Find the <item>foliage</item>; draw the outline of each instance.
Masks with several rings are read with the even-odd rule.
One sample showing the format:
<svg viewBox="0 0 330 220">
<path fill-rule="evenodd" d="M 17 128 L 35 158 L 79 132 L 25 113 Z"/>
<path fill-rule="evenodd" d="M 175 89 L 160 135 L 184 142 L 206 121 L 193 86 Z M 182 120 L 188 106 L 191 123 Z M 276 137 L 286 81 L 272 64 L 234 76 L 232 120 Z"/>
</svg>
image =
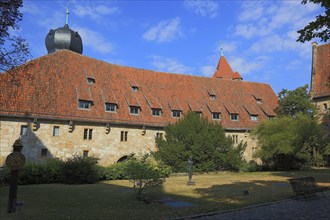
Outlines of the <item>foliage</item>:
<svg viewBox="0 0 330 220">
<path fill-rule="evenodd" d="M 241 159 L 242 153 L 244 150 L 244 143 L 237 148 L 233 148 L 231 139 L 225 136 L 225 132 L 221 125 L 217 123 L 210 123 L 206 118 L 202 118 L 193 112 L 188 112 L 186 116 L 174 124 L 170 124 L 165 127 L 166 136 L 166 140 L 160 138 L 156 138 L 156 142 L 159 149 L 155 154 L 156 158 L 172 168 L 174 172 L 187 172 L 187 163 L 189 156 L 193 156 L 194 166 L 194 171 L 201 172 L 205 172 L 219 170 L 237 169 L 238 163 Z"/>
<path fill-rule="evenodd" d="M 320 4 L 325 10 L 325 14 L 321 14 L 315 17 L 317 19 L 311 22 L 302 29 L 297 32 L 301 35 L 299 35 L 297 41 L 299 42 L 303 42 L 312 40 L 314 38 L 319 38 L 321 41 L 326 42 L 330 39 L 330 18 L 329 20 L 330 14 L 330 1 L 328 0 L 303 0 L 301 4 L 307 4 L 307 2 L 313 3 L 316 4 Z"/>
<path fill-rule="evenodd" d="M 0 71 L 6 71 L 22 64 L 26 62 L 30 57 L 29 46 L 25 39 L 18 36 L 12 36 L 9 34 L 11 30 L 20 30 L 17 23 L 22 20 L 22 13 L 18 10 L 23 4 L 23 0 L 2 0 L 0 6 L 1 15 L 0 24 Z"/>
<path fill-rule="evenodd" d="M 30 161 L 26 163 L 23 169 L 19 171 L 19 179 L 18 183 L 21 185 L 32 184 L 36 184 L 55 183 L 59 182 L 59 178 L 61 171 L 62 163 L 63 163 L 60 159 L 51 158 L 41 163 L 32 162 Z M 10 176 L 10 172 L 8 168 L 6 167 L 3 172 L 2 175 L 2 179 L 1 177 L 0 183 L 9 183 Z"/>
<path fill-rule="evenodd" d="M 126 170 L 126 162 L 119 162 L 121 163 L 116 163 L 105 167 L 99 166 L 100 174 L 100 179 L 105 180 L 114 180 L 127 179 Z"/>
<path fill-rule="evenodd" d="M 281 170 L 286 170 L 307 167 L 311 165 L 312 159 L 311 154 L 313 150 L 319 147 L 322 140 L 322 131 L 318 123 L 312 118 L 306 115 L 298 114 L 296 117 L 284 116 L 267 121 L 261 122 L 253 132 L 253 133 L 258 139 L 261 148 L 257 155 L 263 161 L 263 165 L 270 169 Z"/>
<path fill-rule="evenodd" d="M 62 167 L 61 178 L 61 182 L 69 184 L 74 184 L 93 183 L 97 182 L 99 179 L 99 170 L 97 166 L 98 160 L 100 159 L 93 157 L 84 157 L 77 155 L 65 160 Z"/>
<path fill-rule="evenodd" d="M 311 103 L 308 92 L 308 85 L 306 84 L 305 86 L 299 87 L 296 89 L 291 91 L 284 89 L 278 94 L 279 101 L 278 103 L 279 105 L 276 110 L 275 110 L 278 115 L 287 115 L 294 116 L 298 114 L 299 113 L 303 113 L 309 115 L 313 115 L 315 111 L 315 106 Z"/>
<path fill-rule="evenodd" d="M 136 195 L 136 199 L 140 201 L 145 199 L 147 195 L 149 195 L 154 189 L 156 187 L 160 186 L 165 180 L 164 176 L 160 169 L 158 169 L 154 166 L 143 159 L 142 160 L 132 159 L 128 161 L 127 160 L 126 169 L 126 173 L 128 177 L 129 180 L 134 183 L 134 188 Z"/>
</svg>

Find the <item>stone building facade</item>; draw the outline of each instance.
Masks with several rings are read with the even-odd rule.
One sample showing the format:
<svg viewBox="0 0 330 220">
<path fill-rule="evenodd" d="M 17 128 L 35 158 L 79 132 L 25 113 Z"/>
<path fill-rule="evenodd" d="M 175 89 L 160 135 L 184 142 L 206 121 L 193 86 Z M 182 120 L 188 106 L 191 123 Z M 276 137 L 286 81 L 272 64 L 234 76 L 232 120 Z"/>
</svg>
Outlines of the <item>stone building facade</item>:
<svg viewBox="0 0 330 220">
<path fill-rule="evenodd" d="M 212 122 L 221 124 L 236 146 L 240 141 L 247 142 L 247 148 L 243 156 L 250 161 L 257 148 L 257 141 L 250 136 L 250 132 L 260 121 L 267 120 L 275 116 L 274 110 L 277 105 L 277 97 L 269 85 L 263 83 L 245 82 L 238 72 L 233 72 L 225 57 L 221 56 L 213 77 L 209 78 L 187 75 L 159 72 L 111 64 L 81 55 L 82 51 L 82 43 L 78 33 L 74 32 L 66 25 L 62 28 L 50 31 L 46 38 L 47 47 L 49 54 L 31 61 L 17 68 L 14 75 L 10 71 L 0 75 L 0 165 L 4 164 L 6 156 L 12 152 L 12 145 L 17 138 L 21 137 L 24 145 L 23 152 L 28 160 L 43 160 L 50 157 L 56 157 L 64 159 L 76 154 L 87 156 L 93 155 L 100 158 L 100 163 L 104 165 L 112 164 L 125 159 L 130 153 L 141 154 L 157 150 L 155 143 L 155 137 L 164 136 L 164 127 L 170 123 L 174 123 L 181 118 L 189 111 L 193 111 Z M 58 30 L 61 35 L 66 34 L 71 36 L 56 39 Z M 75 42 L 62 42 L 63 39 L 71 39 Z"/>
</svg>

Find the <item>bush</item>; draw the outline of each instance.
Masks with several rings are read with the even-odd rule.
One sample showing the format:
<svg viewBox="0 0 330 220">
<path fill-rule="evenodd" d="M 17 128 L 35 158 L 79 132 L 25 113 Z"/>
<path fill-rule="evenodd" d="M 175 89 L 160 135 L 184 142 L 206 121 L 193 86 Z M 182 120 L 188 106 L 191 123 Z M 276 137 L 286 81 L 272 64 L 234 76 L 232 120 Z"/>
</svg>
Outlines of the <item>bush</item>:
<svg viewBox="0 0 330 220">
<path fill-rule="evenodd" d="M 98 160 L 100 159 L 93 157 L 87 157 L 85 158 L 81 156 L 72 156 L 74 157 L 68 159 L 63 163 L 61 177 L 61 182 L 69 184 L 74 184 L 93 183 L 97 182 L 99 179 L 99 170 L 97 166 Z"/>
<path fill-rule="evenodd" d="M 100 179 L 105 180 L 112 180 L 123 179 L 127 179 L 127 175 L 125 171 L 126 171 L 126 166 L 127 162 L 121 162 L 105 167 L 99 166 L 100 174 Z"/>
<path fill-rule="evenodd" d="M 262 169 L 263 168 L 259 165 L 258 164 L 256 161 L 252 160 L 248 161 L 250 162 L 244 161 L 244 162 L 240 170 L 240 171 L 245 172 L 252 172 L 261 171 Z"/>
<path fill-rule="evenodd" d="M 127 162 L 126 167 L 126 173 L 128 177 L 129 180 L 134 183 L 134 188 L 136 195 L 136 199 L 140 201 L 145 199 L 147 195 L 149 195 L 156 187 L 161 185 L 165 180 L 162 174 L 161 170 L 157 169 L 144 161 L 140 161 L 135 159 L 132 159 Z"/>
</svg>

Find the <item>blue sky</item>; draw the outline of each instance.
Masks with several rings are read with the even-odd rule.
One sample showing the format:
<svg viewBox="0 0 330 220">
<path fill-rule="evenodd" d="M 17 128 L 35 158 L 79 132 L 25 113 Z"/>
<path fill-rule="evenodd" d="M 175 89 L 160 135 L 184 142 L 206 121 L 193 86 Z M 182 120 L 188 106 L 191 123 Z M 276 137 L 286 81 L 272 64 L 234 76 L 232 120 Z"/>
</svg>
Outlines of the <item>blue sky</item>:
<svg viewBox="0 0 330 220">
<path fill-rule="evenodd" d="M 70 13 L 69 18 L 69 27 L 81 34 L 83 41 L 83 55 L 115 64 L 159 71 L 211 77 L 215 71 L 220 55 L 220 45 L 222 45 L 224 54 L 234 71 L 238 71 L 246 81 L 270 83 L 276 94 L 284 88 L 291 90 L 310 83 L 311 63 L 311 42 L 301 43 L 296 42 L 297 35 L 296 31 L 302 28 L 317 15 L 325 11 L 317 5 L 313 4 L 301 5 L 300 1 L 181 1 L 177 0 L 159 1 L 137 1 L 120 0 L 116 1 L 94 0 L 69 0 Z M 44 42 L 46 34 L 52 29 L 62 27 L 65 23 L 67 0 L 60 1 L 52 0 L 24 0 L 24 5 L 22 9 L 23 19 L 20 23 L 21 29 L 18 33 L 29 41 L 33 58 L 37 58 L 47 54 Z"/>
</svg>

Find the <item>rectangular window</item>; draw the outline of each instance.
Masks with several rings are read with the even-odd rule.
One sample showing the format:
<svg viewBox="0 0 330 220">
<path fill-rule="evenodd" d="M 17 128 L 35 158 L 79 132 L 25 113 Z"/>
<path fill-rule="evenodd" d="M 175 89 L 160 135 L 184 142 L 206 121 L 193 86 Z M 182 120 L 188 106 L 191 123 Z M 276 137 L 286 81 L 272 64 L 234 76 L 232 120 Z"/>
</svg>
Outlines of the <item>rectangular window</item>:
<svg viewBox="0 0 330 220">
<path fill-rule="evenodd" d="M 163 133 L 159 132 L 157 132 L 156 135 L 157 138 L 159 138 L 163 139 Z"/>
<path fill-rule="evenodd" d="M 234 121 L 238 121 L 238 114 L 231 114 L 230 117 L 231 120 Z"/>
<path fill-rule="evenodd" d="M 22 125 L 21 128 L 20 135 L 22 136 L 26 136 L 27 135 L 28 127 L 27 125 Z"/>
<path fill-rule="evenodd" d="M 130 114 L 133 114 L 138 115 L 139 113 L 139 107 L 134 106 L 130 106 Z"/>
<path fill-rule="evenodd" d="M 172 113 L 172 117 L 179 118 L 181 117 L 181 111 L 175 110 L 173 110 Z"/>
<path fill-rule="evenodd" d="M 83 158 L 87 158 L 89 153 L 89 151 L 87 150 L 83 150 Z"/>
<path fill-rule="evenodd" d="M 234 144 L 237 144 L 238 142 L 238 135 L 232 135 L 232 140 Z"/>
<path fill-rule="evenodd" d="M 60 127 L 58 126 L 54 126 L 53 129 L 53 136 L 59 136 L 59 131 Z"/>
<path fill-rule="evenodd" d="M 92 140 L 92 135 L 93 129 L 84 129 L 84 140 Z"/>
<path fill-rule="evenodd" d="M 110 112 L 116 112 L 117 105 L 112 103 L 105 103 L 105 111 Z"/>
<path fill-rule="evenodd" d="M 92 104 L 92 101 L 79 100 L 79 109 L 90 109 Z"/>
<path fill-rule="evenodd" d="M 127 141 L 128 133 L 128 131 L 121 131 L 120 141 L 122 142 Z"/>
<path fill-rule="evenodd" d="M 251 120 L 254 121 L 258 121 L 258 116 L 256 115 L 251 115 Z"/>
<path fill-rule="evenodd" d="M 212 119 L 215 120 L 220 120 L 220 113 L 212 113 Z"/>
<path fill-rule="evenodd" d="M 155 116 L 161 116 L 161 109 L 154 109 L 153 107 L 152 111 L 152 115 Z"/>
<path fill-rule="evenodd" d="M 256 99 L 257 104 L 262 104 L 262 100 L 260 99 Z"/>
<path fill-rule="evenodd" d="M 41 150 L 41 156 L 47 156 L 48 149 L 44 148 L 42 149 Z"/>
<path fill-rule="evenodd" d="M 328 108 L 327 103 L 324 103 L 323 105 L 323 109 L 325 112 Z"/>
<path fill-rule="evenodd" d="M 215 100 L 216 98 L 216 96 L 214 95 L 210 95 L 210 100 Z"/>
</svg>

